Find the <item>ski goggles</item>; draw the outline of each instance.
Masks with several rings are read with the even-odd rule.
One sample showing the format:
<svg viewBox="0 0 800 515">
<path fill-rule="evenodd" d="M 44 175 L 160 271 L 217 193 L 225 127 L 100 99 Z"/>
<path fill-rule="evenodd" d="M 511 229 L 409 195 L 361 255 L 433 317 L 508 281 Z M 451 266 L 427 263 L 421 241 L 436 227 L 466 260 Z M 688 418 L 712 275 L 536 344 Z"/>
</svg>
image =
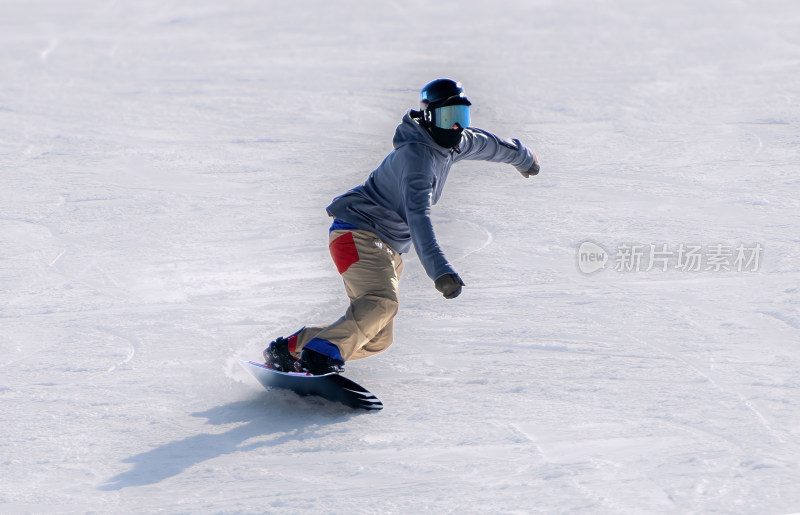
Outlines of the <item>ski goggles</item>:
<svg viewBox="0 0 800 515">
<path fill-rule="evenodd" d="M 448 105 L 446 106 L 435 108 L 435 125 L 440 128 L 445 129 L 450 129 L 457 124 L 462 128 L 467 128 L 470 124 L 470 110 L 468 105 Z"/>
</svg>

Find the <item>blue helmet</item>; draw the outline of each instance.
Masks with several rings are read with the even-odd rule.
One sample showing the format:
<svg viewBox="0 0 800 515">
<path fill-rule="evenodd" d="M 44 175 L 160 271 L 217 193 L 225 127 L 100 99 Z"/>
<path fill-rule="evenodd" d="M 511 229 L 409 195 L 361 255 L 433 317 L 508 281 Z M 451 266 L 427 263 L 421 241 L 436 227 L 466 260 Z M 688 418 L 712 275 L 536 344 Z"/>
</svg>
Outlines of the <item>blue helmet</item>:
<svg viewBox="0 0 800 515">
<path fill-rule="evenodd" d="M 423 86 L 421 91 L 420 106 L 422 111 L 446 105 L 463 105 L 470 106 L 471 102 L 468 100 L 460 83 L 450 79 L 437 79 Z"/>
<path fill-rule="evenodd" d="M 441 78 L 426 84 L 422 89 L 420 95 L 420 109 L 423 114 L 423 118 L 428 125 L 437 127 L 441 129 L 451 129 L 457 125 L 462 129 L 468 127 L 470 120 L 469 107 L 471 103 L 466 96 L 460 83 L 450 79 Z"/>
</svg>

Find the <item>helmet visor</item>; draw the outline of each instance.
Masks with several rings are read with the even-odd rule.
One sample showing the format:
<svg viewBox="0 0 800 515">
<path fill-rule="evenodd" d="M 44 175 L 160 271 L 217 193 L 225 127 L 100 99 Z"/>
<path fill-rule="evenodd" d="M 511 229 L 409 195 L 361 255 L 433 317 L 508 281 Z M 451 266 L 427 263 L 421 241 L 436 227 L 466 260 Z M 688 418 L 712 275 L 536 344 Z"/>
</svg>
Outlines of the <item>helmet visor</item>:
<svg viewBox="0 0 800 515">
<path fill-rule="evenodd" d="M 456 124 L 463 128 L 469 127 L 470 121 L 470 110 L 468 105 L 448 105 L 435 109 L 435 125 L 440 128 L 445 129 L 452 129 Z"/>
</svg>

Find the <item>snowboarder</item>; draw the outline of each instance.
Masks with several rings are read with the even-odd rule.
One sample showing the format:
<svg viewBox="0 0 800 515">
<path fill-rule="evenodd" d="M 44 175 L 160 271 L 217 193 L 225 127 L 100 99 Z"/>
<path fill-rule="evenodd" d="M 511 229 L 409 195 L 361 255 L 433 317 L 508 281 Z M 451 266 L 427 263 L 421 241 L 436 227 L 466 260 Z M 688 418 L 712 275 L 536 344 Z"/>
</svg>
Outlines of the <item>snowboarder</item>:
<svg viewBox="0 0 800 515">
<path fill-rule="evenodd" d="M 277 338 L 263 351 L 267 366 L 280 371 L 306 371 L 315 375 L 342 371 L 346 361 L 368 357 L 386 350 L 392 343 L 393 319 L 398 309 L 398 284 L 403 268 L 402 254 L 409 251 L 412 243 L 427 274 L 445 298 L 452 299 L 460 295 L 464 283 L 446 258 L 436 240 L 430 215 L 431 206 L 439 200 L 451 166 L 462 159 L 500 162 L 512 165 L 526 178 L 539 173 L 537 157 L 518 140 L 504 141 L 487 131 L 470 126 L 470 103 L 460 83 L 448 79 L 436 79 L 421 89 L 420 111 L 410 110 L 397 128 L 393 140 L 394 149 L 362 184 L 337 197 L 327 208 L 327 213 L 334 219 L 329 233 L 329 247 L 332 258 L 343 279 L 350 304 L 345 315 L 330 325 L 304 327 L 290 336 Z"/>
</svg>

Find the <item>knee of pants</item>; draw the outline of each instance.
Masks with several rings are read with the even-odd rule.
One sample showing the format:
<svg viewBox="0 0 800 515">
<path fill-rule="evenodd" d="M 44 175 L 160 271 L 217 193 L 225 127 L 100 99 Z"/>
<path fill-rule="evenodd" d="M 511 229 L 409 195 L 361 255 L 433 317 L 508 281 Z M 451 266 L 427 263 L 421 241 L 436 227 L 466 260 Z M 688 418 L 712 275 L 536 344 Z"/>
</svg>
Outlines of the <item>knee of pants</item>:
<svg viewBox="0 0 800 515">
<path fill-rule="evenodd" d="M 392 345 L 393 341 L 393 336 L 392 331 L 383 330 L 371 341 L 364 346 L 363 349 L 371 353 L 379 353 L 385 351 L 388 347 Z"/>
<path fill-rule="evenodd" d="M 397 314 L 399 307 L 399 302 L 394 298 L 378 295 L 371 295 L 367 294 L 354 300 L 352 303 L 354 313 L 366 316 L 377 316 L 381 318 L 386 318 L 391 319 Z"/>
</svg>

